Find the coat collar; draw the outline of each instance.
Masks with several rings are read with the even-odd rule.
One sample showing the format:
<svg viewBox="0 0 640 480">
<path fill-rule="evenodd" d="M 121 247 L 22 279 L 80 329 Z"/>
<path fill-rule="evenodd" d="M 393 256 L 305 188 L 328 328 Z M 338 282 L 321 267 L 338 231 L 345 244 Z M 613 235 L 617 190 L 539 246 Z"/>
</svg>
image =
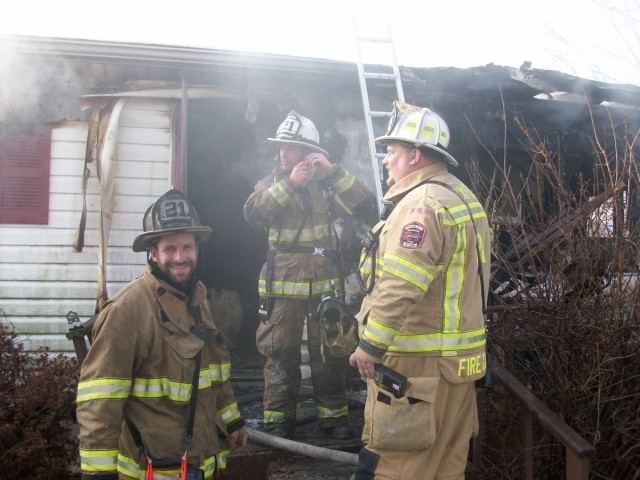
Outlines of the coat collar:
<svg viewBox="0 0 640 480">
<path fill-rule="evenodd" d="M 422 182 L 448 173 L 448 168 L 444 162 L 438 162 L 433 164 L 429 165 L 406 176 L 389 188 L 384 197 L 385 199 L 390 201 L 395 204 L 410 191 Z"/>
</svg>

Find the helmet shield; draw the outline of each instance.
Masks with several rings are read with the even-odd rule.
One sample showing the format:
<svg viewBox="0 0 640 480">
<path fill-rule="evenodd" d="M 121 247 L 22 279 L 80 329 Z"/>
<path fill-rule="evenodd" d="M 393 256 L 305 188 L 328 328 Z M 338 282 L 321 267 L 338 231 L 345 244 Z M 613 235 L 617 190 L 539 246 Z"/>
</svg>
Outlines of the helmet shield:
<svg viewBox="0 0 640 480">
<path fill-rule="evenodd" d="M 319 147 L 319 134 L 313 122 L 309 119 L 292 110 L 278 128 L 275 138 L 268 138 L 267 141 L 274 143 L 284 143 L 301 145 L 328 156 L 328 152 Z"/>
<path fill-rule="evenodd" d="M 385 135 L 375 139 L 375 143 L 386 144 L 396 141 L 409 143 L 419 148 L 424 147 L 434 150 L 442 154 L 447 162 L 458 167 L 458 162 L 446 151 L 450 141 L 450 134 L 448 126 L 444 120 L 436 113 L 427 108 L 422 108 L 402 102 L 395 101 L 392 115 Z"/>
<path fill-rule="evenodd" d="M 206 242 L 212 230 L 210 227 L 201 225 L 198 214 L 189 200 L 179 191 L 172 189 L 160 197 L 155 203 L 148 207 L 143 218 L 143 233 L 137 236 L 133 243 L 133 252 L 143 252 L 150 248 L 153 243 L 163 236 L 179 233 L 193 233 L 199 242 Z"/>
</svg>

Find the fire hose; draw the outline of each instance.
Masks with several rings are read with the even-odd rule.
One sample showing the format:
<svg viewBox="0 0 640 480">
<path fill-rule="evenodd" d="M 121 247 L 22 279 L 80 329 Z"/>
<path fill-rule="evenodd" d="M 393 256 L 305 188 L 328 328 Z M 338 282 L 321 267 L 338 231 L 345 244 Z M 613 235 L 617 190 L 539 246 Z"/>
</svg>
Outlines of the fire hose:
<svg viewBox="0 0 640 480">
<path fill-rule="evenodd" d="M 258 443 L 290 452 L 322 460 L 328 460 L 339 463 L 356 466 L 358 463 L 358 456 L 357 454 L 321 447 L 311 445 L 275 436 L 259 430 L 251 428 L 246 428 L 250 439 Z"/>
<path fill-rule="evenodd" d="M 249 427 L 245 427 L 248 433 L 249 438 L 257 443 L 293 453 L 322 460 L 327 460 L 348 465 L 358 466 L 358 455 L 356 454 L 328 448 L 316 446 L 272 435 L 257 429 Z M 263 398 L 262 394 L 251 394 L 237 398 L 238 405 Z M 307 396 L 312 395 L 312 391 L 303 388 L 299 393 L 303 396 Z M 347 395 L 353 400 L 359 403 L 363 402 L 358 396 Z"/>
</svg>

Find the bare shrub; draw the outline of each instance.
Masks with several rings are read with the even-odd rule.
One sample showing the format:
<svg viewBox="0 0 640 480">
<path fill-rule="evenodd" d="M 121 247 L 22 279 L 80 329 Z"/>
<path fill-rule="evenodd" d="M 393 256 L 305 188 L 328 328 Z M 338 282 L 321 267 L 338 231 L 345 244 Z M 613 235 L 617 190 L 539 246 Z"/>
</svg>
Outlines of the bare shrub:
<svg viewBox="0 0 640 480">
<path fill-rule="evenodd" d="M 529 152 L 530 166 L 517 182 L 507 182 L 499 189 L 495 178 L 514 178 L 507 161 L 494 159 L 495 170 L 485 175 L 484 184 L 487 194 L 487 210 L 494 220 L 494 267 L 492 271 L 489 349 L 492 355 L 565 422 L 598 450 L 591 463 L 592 479 L 640 479 L 640 318 L 638 314 L 640 240 L 637 211 L 639 176 L 634 154 L 637 132 L 619 131 L 625 127 L 611 124 L 607 134 L 593 130 L 592 136 L 595 164 L 592 172 L 581 172 L 574 178 L 566 179 L 561 168 L 563 159 L 533 127 L 517 117 L 514 121 L 524 134 L 523 148 Z M 486 391 L 485 417 L 486 433 L 483 460 L 483 479 L 519 478 L 521 474 L 520 408 L 497 384 Z M 534 436 L 534 479 L 564 478 L 565 462 L 564 446 L 536 425 Z M 505 204 L 513 215 L 505 222 Z"/>
</svg>

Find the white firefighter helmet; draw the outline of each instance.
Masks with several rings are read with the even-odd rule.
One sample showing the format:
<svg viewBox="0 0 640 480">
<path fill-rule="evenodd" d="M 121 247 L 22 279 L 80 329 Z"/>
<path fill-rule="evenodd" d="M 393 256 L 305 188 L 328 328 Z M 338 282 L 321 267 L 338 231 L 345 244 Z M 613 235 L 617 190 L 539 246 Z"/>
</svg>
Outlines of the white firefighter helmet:
<svg viewBox="0 0 640 480">
<path fill-rule="evenodd" d="M 134 252 L 143 252 L 152 246 L 155 241 L 164 236 L 179 233 L 193 233 L 199 242 L 205 242 L 209 237 L 212 231 L 210 227 L 201 225 L 198 214 L 189 200 L 179 191 L 171 189 L 159 198 L 155 203 L 148 207 L 143 218 L 143 233 L 138 235 L 135 239 L 132 247 Z"/>
<path fill-rule="evenodd" d="M 446 151 L 450 141 L 450 134 L 449 129 L 444 119 L 430 109 L 419 107 L 394 100 L 394 110 L 386 134 L 375 139 L 375 143 L 386 144 L 396 141 L 407 142 L 419 148 L 424 147 L 440 152 L 448 163 L 457 167 L 458 163 L 453 156 Z"/>
<path fill-rule="evenodd" d="M 323 154 L 329 156 L 328 152 L 323 149 L 319 146 L 319 134 L 317 128 L 311 120 L 303 116 L 292 110 L 278 128 L 275 138 L 268 138 L 267 140 L 272 143 L 284 143 L 301 145 Z"/>
</svg>

